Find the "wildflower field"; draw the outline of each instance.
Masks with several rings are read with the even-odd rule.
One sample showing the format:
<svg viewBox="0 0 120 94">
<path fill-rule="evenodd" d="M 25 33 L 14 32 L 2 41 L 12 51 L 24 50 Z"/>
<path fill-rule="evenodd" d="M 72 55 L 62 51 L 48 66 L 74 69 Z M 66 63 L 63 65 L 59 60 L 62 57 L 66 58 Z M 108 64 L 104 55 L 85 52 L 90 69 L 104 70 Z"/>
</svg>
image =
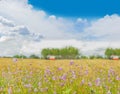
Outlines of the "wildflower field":
<svg viewBox="0 0 120 94">
<path fill-rule="evenodd" d="M 7 59 L 1 58 L 0 61 L 0 94 L 120 94 L 120 61 L 106 60 L 76 60 L 72 61 L 68 60 L 56 60 L 52 61 L 48 60 L 32 59 L 20 59 L 16 62 L 15 62 L 11 59 Z"/>
</svg>

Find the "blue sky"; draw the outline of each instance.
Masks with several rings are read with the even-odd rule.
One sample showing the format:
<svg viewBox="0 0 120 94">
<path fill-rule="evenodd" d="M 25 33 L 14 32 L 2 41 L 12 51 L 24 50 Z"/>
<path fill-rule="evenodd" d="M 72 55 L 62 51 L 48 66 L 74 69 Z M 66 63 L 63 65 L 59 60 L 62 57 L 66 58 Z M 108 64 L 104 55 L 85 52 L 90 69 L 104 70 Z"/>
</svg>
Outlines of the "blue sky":
<svg viewBox="0 0 120 94">
<path fill-rule="evenodd" d="M 109 15 L 116 14 L 120 14 L 120 0 L 29 0 L 29 3 L 33 5 L 34 7 L 34 8 L 38 9 L 42 9 L 46 11 L 47 11 L 47 13 L 60 16 L 71 17 L 83 17 L 81 18 L 89 17 L 87 18 L 91 17 L 93 18 L 96 17 L 102 17 L 108 14 Z"/>
</svg>

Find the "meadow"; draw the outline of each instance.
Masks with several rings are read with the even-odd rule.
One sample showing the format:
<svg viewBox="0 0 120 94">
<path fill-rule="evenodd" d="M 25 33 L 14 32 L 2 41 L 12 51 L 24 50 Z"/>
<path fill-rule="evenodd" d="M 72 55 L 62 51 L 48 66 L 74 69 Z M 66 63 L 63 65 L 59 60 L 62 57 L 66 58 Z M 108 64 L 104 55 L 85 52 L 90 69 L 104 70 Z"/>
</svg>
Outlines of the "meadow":
<svg viewBox="0 0 120 94">
<path fill-rule="evenodd" d="M 99 59 L 93 60 L 85 59 L 87 60 L 72 60 L 74 61 L 66 60 L 56 60 L 50 61 L 50 60 L 30 59 L 19 59 L 18 61 L 14 61 L 11 59 L 5 58 L 1 58 L 0 61 L 0 94 L 120 94 L 120 62 L 119 60 L 113 61 L 115 60 L 103 60 Z"/>
</svg>

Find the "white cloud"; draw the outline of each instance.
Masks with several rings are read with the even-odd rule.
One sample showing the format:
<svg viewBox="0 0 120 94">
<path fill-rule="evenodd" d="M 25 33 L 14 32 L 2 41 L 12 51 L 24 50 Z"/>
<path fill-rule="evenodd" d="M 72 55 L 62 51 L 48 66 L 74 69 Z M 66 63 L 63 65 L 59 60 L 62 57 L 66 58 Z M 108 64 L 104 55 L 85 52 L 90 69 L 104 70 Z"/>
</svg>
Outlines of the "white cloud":
<svg viewBox="0 0 120 94">
<path fill-rule="evenodd" d="M 31 5 L 26 2 L 28 1 L 24 0 L 14 0 L 14 3 L 13 0 L 4 0 L 0 2 L 0 14 L 6 16 L 6 17 L 11 19 L 15 21 L 18 24 L 22 24 L 26 26 L 27 26 L 27 28 L 31 31 L 29 32 L 39 33 L 46 37 L 46 38 L 50 39 L 54 39 L 59 38 L 57 39 L 64 38 L 70 38 L 75 37 L 74 35 L 70 33 L 66 33 L 67 30 L 69 32 L 72 28 L 73 30 L 74 26 L 73 23 L 67 20 L 62 18 L 62 19 L 53 15 L 50 16 L 46 14 L 43 10 L 37 10 L 33 9 Z M 63 37 L 66 36 L 68 37 Z"/>
<path fill-rule="evenodd" d="M 0 42 L 4 42 L 8 41 L 12 39 L 11 37 L 3 36 L 0 38 Z"/>
<path fill-rule="evenodd" d="M 6 19 L 1 16 L 0 17 L 0 23 L 2 23 L 3 24 L 11 27 L 15 25 L 14 24 L 12 21 Z"/>
<path fill-rule="evenodd" d="M 58 17 L 54 15 L 48 15 L 45 11 L 41 10 L 35 10 L 32 5 L 28 4 L 28 0 L 1 0 L 0 3 L 0 46 L 1 44 L 0 48 L 1 53 L 4 50 L 4 52 L 0 54 L 1 55 L 13 55 L 19 53 L 23 53 L 27 55 L 34 53 L 39 54 L 40 54 L 40 50 L 47 47 L 55 47 L 59 48 L 70 45 L 74 46 L 80 49 L 83 54 L 88 54 L 86 55 L 95 54 L 101 54 L 101 56 L 104 52 L 104 49 L 111 46 L 112 47 L 117 48 L 115 47 L 120 47 L 119 43 L 120 37 L 119 38 L 120 32 L 120 16 L 118 15 L 108 15 L 102 18 L 93 21 L 93 20 L 89 21 L 86 19 L 79 18 L 75 20 L 73 19 L 69 19 L 62 17 Z"/>
<path fill-rule="evenodd" d="M 92 36 L 96 36 L 94 37 L 101 39 L 99 40 L 110 41 L 119 41 L 120 39 L 119 34 L 120 36 L 120 16 L 116 15 L 112 15 L 110 16 L 108 15 L 103 18 L 101 18 L 93 22 L 92 23 L 90 27 L 86 28 L 85 29 L 86 32 L 84 33 L 90 35 L 87 37 Z"/>
</svg>

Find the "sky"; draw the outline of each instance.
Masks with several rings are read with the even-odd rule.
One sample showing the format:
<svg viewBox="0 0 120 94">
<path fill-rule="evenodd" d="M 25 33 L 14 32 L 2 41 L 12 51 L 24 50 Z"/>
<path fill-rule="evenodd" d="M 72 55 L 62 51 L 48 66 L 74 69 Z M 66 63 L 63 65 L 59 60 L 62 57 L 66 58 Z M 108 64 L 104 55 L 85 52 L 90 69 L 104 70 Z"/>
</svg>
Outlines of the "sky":
<svg viewBox="0 0 120 94">
<path fill-rule="evenodd" d="M 32 54 L 40 55 L 40 51 L 44 48 L 59 48 L 67 46 L 72 46 L 76 47 L 80 50 L 83 55 L 104 55 L 104 53 L 105 49 L 109 47 L 116 48 L 120 48 L 120 36 L 119 38 L 120 32 L 120 1 L 116 0 L 92 0 L 92 2 L 89 0 L 83 0 L 85 1 L 77 0 L 71 0 L 67 1 L 59 0 L 61 1 L 55 0 L 56 1 L 50 0 L 0 0 L 0 53 L 1 51 L 0 56 L 12 56 L 16 54 L 23 54 L 28 56 Z"/>
<path fill-rule="evenodd" d="M 102 17 L 106 15 L 106 14 L 111 15 L 115 13 L 118 14 L 120 14 L 120 1 L 118 0 L 91 0 L 93 1 L 87 0 L 29 0 L 29 3 L 33 5 L 36 9 L 42 9 L 51 14 L 58 15 L 58 16 L 73 17 L 84 17 L 82 18 L 89 17 L 87 18 L 93 17 L 91 18 L 98 17 Z"/>
</svg>

